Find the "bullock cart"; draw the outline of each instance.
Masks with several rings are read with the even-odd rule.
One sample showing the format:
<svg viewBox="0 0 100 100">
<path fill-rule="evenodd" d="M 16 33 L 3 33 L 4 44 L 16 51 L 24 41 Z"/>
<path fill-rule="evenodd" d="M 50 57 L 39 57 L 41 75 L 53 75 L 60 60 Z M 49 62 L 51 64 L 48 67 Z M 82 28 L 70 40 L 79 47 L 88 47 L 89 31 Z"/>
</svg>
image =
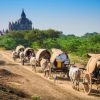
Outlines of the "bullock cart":
<svg viewBox="0 0 100 100">
<path fill-rule="evenodd" d="M 24 49 L 24 46 L 21 45 L 17 46 L 15 51 L 17 54 L 18 59 L 20 56 L 19 57 L 20 52 L 24 51 L 25 47 Z"/>
<path fill-rule="evenodd" d="M 95 84 L 98 90 L 100 86 L 100 54 L 89 54 L 90 58 L 87 64 L 86 69 L 84 73 L 83 80 L 84 90 L 86 94 L 89 94 L 91 92 L 93 84 Z"/>
<path fill-rule="evenodd" d="M 24 46 L 20 45 L 16 47 L 15 51 L 12 52 L 12 56 L 15 61 L 17 58 L 20 58 L 20 53 L 24 51 L 25 47 L 24 49 Z"/>
<path fill-rule="evenodd" d="M 40 62 L 42 59 L 42 58 L 50 60 L 51 55 L 49 51 L 46 49 L 39 49 L 36 54 L 36 57 L 37 65 L 40 66 Z"/>
<path fill-rule="evenodd" d="M 33 49 L 28 47 L 28 48 L 25 49 L 22 55 L 21 60 L 22 65 L 24 65 L 24 63 L 30 61 L 30 58 L 36 55 L 35 54 L 35 53 Z"/>
<path fill-rule="evenodd" d="M 56 75 L 55 79 L 56 77 L 57 79 L 57 74 L 61 73 L 64 74 L 65 77 L 66 73 L 68 78 L 69 78 L 69 74 L 67 73 L 69 73 L 69 69 L 70 61 L 68 55 L 62 51 L 58 49 L 52 49 L 52 55 L 50 60 L 51 64 L 51 72 L 54 72 Z"/>
</svg>

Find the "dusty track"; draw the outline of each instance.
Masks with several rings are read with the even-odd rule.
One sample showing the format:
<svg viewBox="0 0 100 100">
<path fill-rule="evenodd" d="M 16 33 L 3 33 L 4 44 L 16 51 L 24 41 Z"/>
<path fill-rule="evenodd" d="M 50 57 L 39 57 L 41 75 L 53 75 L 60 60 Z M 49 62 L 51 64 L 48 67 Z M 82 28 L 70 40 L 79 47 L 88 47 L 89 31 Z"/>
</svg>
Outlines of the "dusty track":
<svg viewBox="0 0 100 100">
<path fill-rule="evenodd" d="M 13 62 L 13 60 L 11 58 L 11 52 L 9 51 L 0 51 L 0 61 L 2 62 L 0 66 L 0 69 L 5 69 L 10 71 L 11 72 L 20 76 L 19 78 L 17 77 L 7 80 L 9 85 L 9 86 L 13 86 L 16 85 L 16 89 L 17 88 L 21 90 L 30 95 L 31 98 L 31 96 L 35 96 L 37 95 L 41 97 L 41 100 L 98 100 L 100 97 L 98 97 L 99 95 L 98 96 L 94 95 L 89 96 L 85 95 L 82 91 L 79 92 L 72 89 L 71 87 L 71 83 L 68 81 L 58 81 L 56 82 L 58 83 L 54 84 L 53 80 L 48 79 L 43 77 L 43 75 L 42 74 L 34 73 L 31 69 L 31 67 L 27 65 L 23 66 L 18 62 Z"/>
</svg>

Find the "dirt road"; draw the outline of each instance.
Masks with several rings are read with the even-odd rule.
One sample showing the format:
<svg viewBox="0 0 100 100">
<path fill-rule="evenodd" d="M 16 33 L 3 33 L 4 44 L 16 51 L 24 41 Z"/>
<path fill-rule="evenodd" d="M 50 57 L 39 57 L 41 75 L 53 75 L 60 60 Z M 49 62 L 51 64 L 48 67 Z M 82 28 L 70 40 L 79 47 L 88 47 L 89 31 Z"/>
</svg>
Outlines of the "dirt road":
<svg viewBox="0 0 100 100">
<path fill-rule="evenodd" d="M 68 81 L 64 82 L 60 81 L 55 84 L 54 83 L 52 80 L 44 78 L 43 75 L 35 73 L 31 70 L 31 67 L 27 65 L 23 66 L 17 61 L 18 62 L 14 62 L 11 57 L 11 51 L 0 51 L 0 74 L 0 85 L 1 83 L 1 86 L 4 81 L 5 85 L 9 86 L 10 88 L 14 88 L 14 89 L 22 91 L 24 94 L 28 96 L 24 96 L 16 95 L 20 97 L 16 97 L 17 99 L 10 98 L 10 97 L 6 99 L 2 97 L 5 95 L 1 95 L 0 98 L 0 100 L 31 100 L 31 97 L 34 96 L 34 97 L 37 96 L 41 97 L 41 100 L 98 100 L 100 97 L 95 95 L 89 96 L 85 95 L 83 92 L 79 92 L 72 89 L 71 87 L 71 83 Z M 6 74 L 4 74 L 9 72 L 11 74 L 7 74 L 7 77 Z"/>
</svg>

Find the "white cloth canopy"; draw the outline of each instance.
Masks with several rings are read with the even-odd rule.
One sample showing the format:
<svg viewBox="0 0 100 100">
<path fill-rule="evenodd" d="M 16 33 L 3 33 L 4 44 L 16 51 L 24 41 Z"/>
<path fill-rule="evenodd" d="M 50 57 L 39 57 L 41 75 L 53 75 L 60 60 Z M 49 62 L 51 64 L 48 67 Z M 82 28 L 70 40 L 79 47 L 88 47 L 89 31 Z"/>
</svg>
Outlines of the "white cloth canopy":
<svg viewBox="0 0 100 100">
<path fill-rule="evenodd" d="M 66 54 L 64 53 L 62 53 L 62 54 L 56 57 L 57 62 L 58 61 L 62 61 L 63 62 L 67 60 Z"/>
</svg>

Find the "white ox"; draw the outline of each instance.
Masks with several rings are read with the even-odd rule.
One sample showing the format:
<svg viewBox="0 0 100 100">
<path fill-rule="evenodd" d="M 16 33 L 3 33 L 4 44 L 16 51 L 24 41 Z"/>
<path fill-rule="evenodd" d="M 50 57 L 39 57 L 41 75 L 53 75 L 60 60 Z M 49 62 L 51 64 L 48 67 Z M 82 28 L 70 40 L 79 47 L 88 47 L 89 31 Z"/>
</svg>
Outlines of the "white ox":
<svg viewBox="0 0 100 100">
<path fill-rule="evenodd" d="M 72 83 L 72 87 L 75 89 L 79 90 L 79 83 L 80 79 L 81 71 L 79 68 L 72 66 L 71 65 L 69 72 L 69 76 Z"/>
<path fill-rule="evenodd" d="M 41 62 L 40 60 L 40 65 L 43 71 L 44 71 L 47 66 L 47 59 L 42 58 Z"/>
<path fill-rule="evenodd" d="M 32 71 L 33 69 L 36 73 L 36 66 L 37 60 L 36 62 L 36 57 L 31 57 L 30 59 L 30 63 L 32 67 Z"/>
<path fill-rule="evenodd" d="M 49 78 L 50 74 L 50 63 L 48 59 L 41 58 L 43 59 L 40 61 L 40 65 L 42 69 L 43 73 L 44 71 L 44 76 L 47 76 L 47 73 Z"/>
<path fill-rule="evenodd" d="M 25 55 L 24 57 L 24 52 L 22 50 L 19 54 L 19 56 L 21 60 L 24 59 Z"/>
<path fill-rule="evenodd" d="M 12 59 L 15 61 L 17 57 L 17 53 L 18 52 L 14 51 L 12 53 Z"/>
</svg>

